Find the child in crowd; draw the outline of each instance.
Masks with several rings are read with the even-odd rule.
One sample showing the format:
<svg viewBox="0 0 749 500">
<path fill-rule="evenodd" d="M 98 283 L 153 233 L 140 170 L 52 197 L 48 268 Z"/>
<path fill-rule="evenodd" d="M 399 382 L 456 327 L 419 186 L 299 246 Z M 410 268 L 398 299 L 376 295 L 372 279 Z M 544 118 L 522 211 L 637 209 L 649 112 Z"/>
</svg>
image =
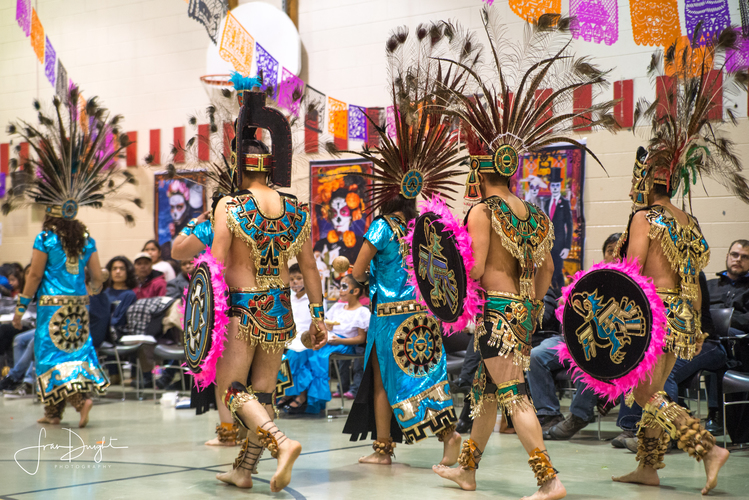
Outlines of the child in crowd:
<svg viewBox="0 0 749 500">
<path fill-rule="evenodd" d="M 369 325 L 370 311 L 360 303 L 359 298 L 365 292 L 347 275 L 341 282 L 340 299 L 327 313 L 326 322 L 329 328 L 328 344 L 318 351 L 308 350 L 300 352 L 290 351 L 286 354 L 290 362 L 294 386 L 286 391 L 287 395 L 296 396 L 291 402 L 282 408 L 287 414 L 299 414 L 304 413 L 317 414 L 324 409 L 326 402 L 331 400 L 329 360 L 331 354 L 354 354 L 357 346 L 366 342 L 366 331 Z M 303 358 L 303 363 L 298 362 Z"/>
</svg>

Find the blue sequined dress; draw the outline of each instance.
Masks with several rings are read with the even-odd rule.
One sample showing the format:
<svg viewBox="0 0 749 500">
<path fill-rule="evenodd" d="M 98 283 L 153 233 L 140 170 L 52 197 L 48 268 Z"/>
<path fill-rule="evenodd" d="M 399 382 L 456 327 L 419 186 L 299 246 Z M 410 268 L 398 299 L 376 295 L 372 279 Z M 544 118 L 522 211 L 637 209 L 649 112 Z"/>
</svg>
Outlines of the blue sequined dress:
<svg viewBox="0 0 749 500">
<path fill-rule="evenodd" d="M 393 420 L 397 425 L 391 425 L 391 433 L 394 440 L 412 443 L 427 437 L 427 428 L 437 434 L 447 429 L 457 420 L 449 391 L 446 370 L 446 357 L 442 342 L 439 326 L 416 301 L 414 288 L 407 283 L 408 275 L 404 258 L 409 250 L 405 242 L 406 226 L 402 219 L 391 215 L 376 218 L 364 237 L 378 250 L 370 265 L 370 298 L 373 308 L 368 332 L 365 359 L 366 369 L 362 384 L 343 432 L 352 435 L 350 440 L 365 439 L 369 432 L 375 434 L 373 396 L 373 372 L 369 357 L 377 355 L 387 397 L 393 411 Z"/>
<path fill-rule="evenodd" d="M 85 268 L 96 248 L 95 241 L 89 236 L 80 256 L 74 259 L 67 256 L 57 235 L 51 231 L 43 231 L 36 237 L 33 248 L 47 254 L 47 262 L 38 291 L 37 324 L 34 345 L 37 381 L 42 402 L 48 405 L 56 405 L 75 393 L 102 392 L 110 383 L 100 366 L 89 332 L 89 298 L 85 285 Z"/>
</svg>

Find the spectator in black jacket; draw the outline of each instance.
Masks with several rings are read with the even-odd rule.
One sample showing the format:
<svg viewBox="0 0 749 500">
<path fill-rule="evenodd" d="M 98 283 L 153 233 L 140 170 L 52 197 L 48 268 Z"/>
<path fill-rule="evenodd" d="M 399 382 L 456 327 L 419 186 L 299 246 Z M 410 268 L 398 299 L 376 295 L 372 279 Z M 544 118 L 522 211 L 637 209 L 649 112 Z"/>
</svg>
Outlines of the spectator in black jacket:
<svg viewBox="0 0 749 500">
<path fill-rule="evenodd" d="M 710 296 L 710 308 L 724 308 L 733 307 L 734 311 L 731 320 L 730 329 L 734 335 L 744 333 L 749 333 L 749 240 L 741 239 L 733 242 L 730 247 L 726 259 L 726 269 L 718 274 L 718 278 L 708 281 L 708 288 Z"/>
<path fill-rule="evenodd" d="M 194 268 L 192 261 L 188 260 L 181 261 L 180 267 L 181 271 L 175 278 L 167 283 L 167 291 L 166 296 L 177 299 L 183 299 L 185 289 L 189 284 L 189 280 Z"/>
</svg>

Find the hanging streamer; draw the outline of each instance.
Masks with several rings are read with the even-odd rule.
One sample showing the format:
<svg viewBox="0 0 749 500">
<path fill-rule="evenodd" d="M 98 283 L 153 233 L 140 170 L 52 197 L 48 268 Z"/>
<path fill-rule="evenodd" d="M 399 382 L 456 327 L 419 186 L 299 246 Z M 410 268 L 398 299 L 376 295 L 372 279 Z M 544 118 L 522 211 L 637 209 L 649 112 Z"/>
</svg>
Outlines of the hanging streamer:
<svg viewBox="0 0 749 500">
<path fill-rule="evenodd" d="M 258 76 L 262 75 L 262 82 L 261 89 L 264 90 L 271 89 L 271 95 L 275 98 L 279 65 L 277 60 L 257 42 L 256 48 L 257 54 L 257 74 Z"/>
<path fill-rule="evenodd" d="M 509 0 L 509 5 L 513 12 L 526 21 L 533 23 L 542 15 L 546 13 L 552 13 L 561 14 L 561 0 Z"/>
<path fill-rule="evenodd" d="M 724 29 L 730 26 L 730 14 L 728 4 L 726 0 L 685 0 L 685 17 L 686 31 L 692 46 L 704 46 L 708 44 L 712 44 L 712 40 L 717 37 L 720 33 Z M 702 23 L 699 36 L 697 40 L 694 39 L 694 32 L 700 22 Z"/>
<path fill-rule="evenodd" d="M 69 87 L 68 83 L 68 77 L 67 72 L 61 61 L 58 60 L 55 90 L 56 95 L 62 99 L 66 96 Z"/>
<path fill-rule="evenodd" d="M 367 139 L 367 127 L 366 108 L 349 104 L 348 115 L 348 135 L 350 139 L 366 141 Z"/>
<path fill-rule="evenodd" d="M 215 45 L 217 42 L 217 37 L 220 23 L 227 12 L 228 4 L 226 0 L 189 0 L 188 11 L 188 16 L 204 26 L 208 35 Z"/>
<path fill-rule="evenodd" d="M 299 109 L 304 93 L 305 86 L 304 81 L 288 70 L 284 66 L 282 73 L 282 78 L 278 85 L 278 95 L 277 100 L 279 105 L 296 116 L 299 116 Z"/>
<path fill-rule="evenodd" d="M 745 38 L 749 38 L 749 0 L 739 0 L 740 12 L 741 21 L 742 27 L 742 33 Z"/>
<path fill-rule="evenodd" d="M 396 127 L 396 123 L 395 106 L 388 106 L 386 110 L 386 129 L 388 137 L 394 138 L 397 132 Z"/>
<path fill-rule="evenodd" d="M 31 9 L 30 0 L 17 0 L 16 19 L 19 26 L 24 32 L 26 37 L 30 36 L 31 28 Z"/>
<path fill-rule="evenodd" d="M 45 75 L 52 86 L 55 87 L 56 75 L 56 53 L 48 37 L 46 37 L 45 54 L 45 61 L 44 65 L 45 71 Z"/>
<path fill-rule="evenodd" d="M 703 63 L 705 72 L 710 71 L 713 67 L 713 51 L 703 46 L 692 47 L 689 40 L 688 36 L 681 36 L 676 44 L 675 51 L 676 56 L 674 59 L 675 64 L 671 63 L 665 63 L 665 72 L 667 76 L 672 76 L 677 72 L 681 73 L 685 71 L 684 65 L 684 61 L 691 66 L 686 69 L 690 77 L 696 77 L 700 75 L 703 70 Z"/>
<path fill-rule="evenodd" d="M 40 22 L 35 9 L 32 8 L 31 21 L 31 44 L 40 63 L 44 64 L 44 56 L 45 42 L 44 29 Z"/>
<path fill-rule="evenodd" d="M 328 132 L 334 136 L 334 138 L 347 138 L 348 110 L 346 103 L 328 96 Z"/>
<path fill-rule="evenodd" d="M 224 29 L 222 36 L 219 53 L 222 58 L 233 65 L 236 70 L 244 76 L 250 76 L 252 67 L 254 44 L 254 39 L 245 29 L 232 13 L 228 11 Z"/>
<path fill-rule="evenodd" d="M 630 0 L 630 7 L 633 35 L 635 43 L 639 45 L 668 47 L 681 35 L 677 1 L 673 0 Z"/>
<path fill-rule="evenodd" d="M 588 42 L 601 43 L 611 45 L 618 40 L 618 5 L 617 0 L 570 0 L 570 14 L 572 18 L 570 29 L 574 38 L 581 38 Z"/>
<path fill-rule="evenodd" d="M 735 72 L 742 69 L 746 70 L 749 69 L 749 37 L 744 37 L 741 32 L 737 29 L 739 36 L 740 36 L 739 41 L 740 42 L 738 50 L 729 50 L 726 55 L 726 70 L 729 72 Z"/>
</svg>

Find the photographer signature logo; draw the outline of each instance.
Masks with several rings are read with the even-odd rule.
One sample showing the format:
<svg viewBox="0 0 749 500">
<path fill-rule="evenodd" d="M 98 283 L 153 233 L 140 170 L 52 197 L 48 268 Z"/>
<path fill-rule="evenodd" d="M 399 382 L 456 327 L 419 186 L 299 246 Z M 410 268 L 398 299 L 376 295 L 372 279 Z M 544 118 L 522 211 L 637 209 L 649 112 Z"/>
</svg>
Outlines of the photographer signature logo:
<svg viewBox="0 0 749 500">
<path fill-rule="evenodd" d="M 68 450 L 60 457 L 60 461 L 64 461 L 71 462 L 82 455 L 88 450 L 95 450 L 94 460 L 97 464 L 101 462 L 103 458 L 103 450 L 107 448 L 114 449 L 125 449 L 129 447 L 125 446 L 116 446 L 112 443 L 118 439 L 110 437 L 108 443 L 104 437 L 94 445 L 89 445 L 76 433 L 72 429 L 64 428 L 68 433 L 68 445 L 53 443 L 42 444 L 43 437 L 46 437 L 46 429 L 41 427 L 37 445 L 23 448 L 18 450 L 14 455 L 14 460 L 20 468 L 30 475 L 34 475 L 38 472 L 42 451 L 47 450 Z M 18 454 L 28 450 L 37 450 L 36 467 L 32 472 L 26 469 L 17 459 Z"/>
</svg>

